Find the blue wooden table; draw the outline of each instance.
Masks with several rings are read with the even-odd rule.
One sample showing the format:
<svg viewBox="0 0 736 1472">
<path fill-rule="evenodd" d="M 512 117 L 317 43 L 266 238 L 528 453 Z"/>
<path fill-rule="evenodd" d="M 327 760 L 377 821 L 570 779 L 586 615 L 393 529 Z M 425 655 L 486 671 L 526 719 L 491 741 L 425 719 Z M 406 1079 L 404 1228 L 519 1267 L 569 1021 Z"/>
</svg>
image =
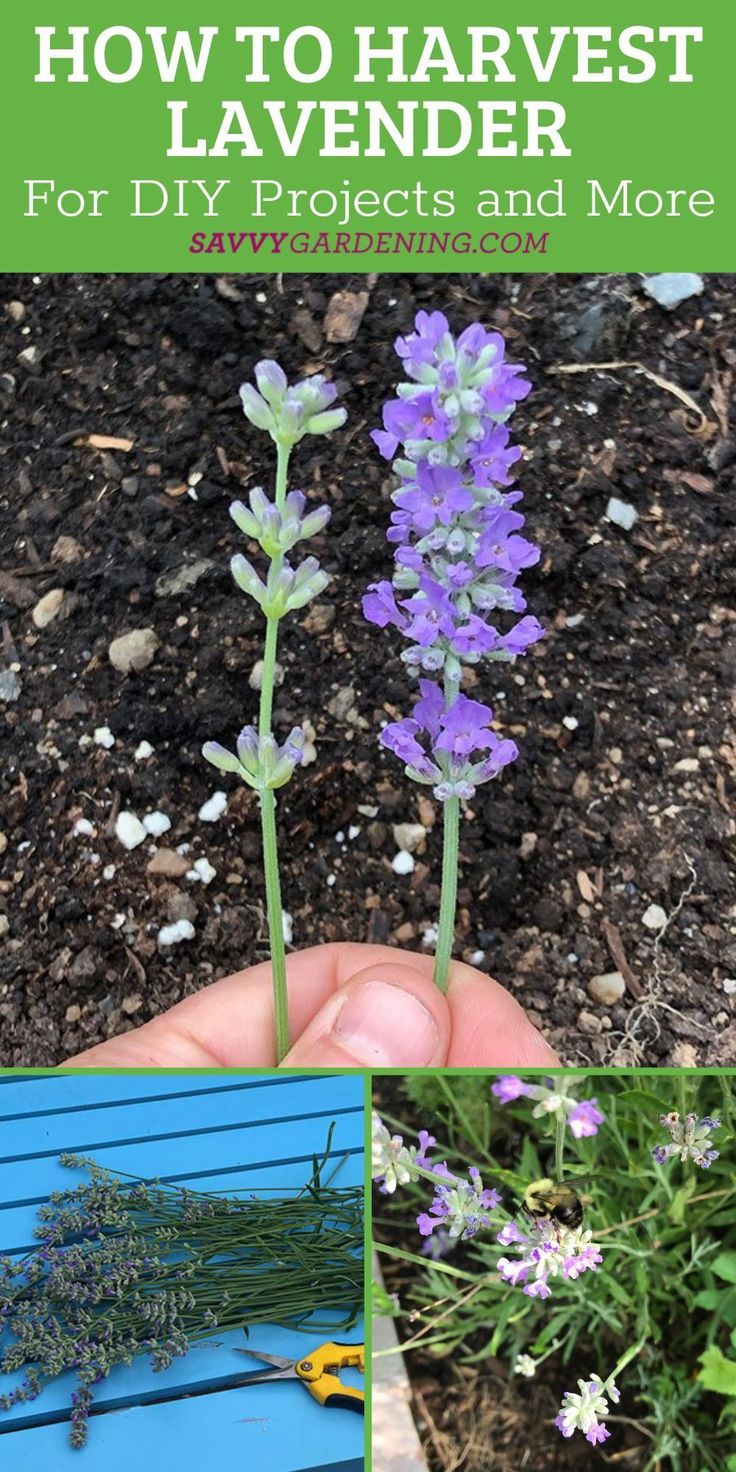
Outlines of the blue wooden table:
<svg viewBox="0 0 736 1472">
<path fill-rule="evenodd" d="M 176 1073 L 161 1071 L 156 1074 L 16 1076 L 0 1074 L 0 1252 L 16 1254 L 32 1246 L 38 1208 L 53 1190 L 77 1185 L 84 1177 L 58 1164 L 60 1150 L 92 1155 L 98 1164 L 133 1174 L 237 1194 L 263 1186 L 296 1191 L 311 1176 L 313 1154 L 322 1154 L 330 1122 L 335 1121 L 331 1159 L 346 1157 L 334 1184 L 353 1185 L 363 1182 L 363 1080 L 359 1077 Z M 0 1466 L 4 1472 L 128 1472 L 132 1467 L 170 1472 L 359 1472 L 363 1465 L 363 1419 L 347 1410 L 321 1408 L 297 1381 L 236 1387 L 232 1382 L 247 1371 L 248 1362 L 232 1348 L 245 1343 L 241 1333 L 217 1334 L 156 1375 L 142 1357 L 130 1368 L 118 1367 L 97 1390 L 88 1446 L 75 1452 L 67 1444 L 69 1405 L 76 1378 L 69 1374 L 48 1385 L 37 1401 L 0 1414 Z M 330 1336 L 324 1330 L 316 1336 L 264 1324 L 252 1328 L 248 1343 L 253 1348 L 297 1358 Z M 339 1337 L 359 1342 L 363 1332 L 359 1326 Z M 344 1379 L 362 1385 L 358 1372 L 343 1371 Z"/>
</svg>

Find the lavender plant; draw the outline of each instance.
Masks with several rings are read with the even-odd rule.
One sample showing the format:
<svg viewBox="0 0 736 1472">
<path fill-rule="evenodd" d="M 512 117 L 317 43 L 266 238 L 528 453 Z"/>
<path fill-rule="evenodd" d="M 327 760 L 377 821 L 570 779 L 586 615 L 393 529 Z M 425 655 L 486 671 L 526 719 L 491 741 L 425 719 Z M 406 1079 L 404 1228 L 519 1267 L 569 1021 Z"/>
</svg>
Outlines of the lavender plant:
<svg viewBox="0 0 736 1472">
<path fill-rule="evenodd" d="M 736 1403 L 736 1225 L 736 1185 L 730 1160 L 736 1120 L 736 1090 L 729 1076 L 610 1075 L 596 1078 L 597 1099 L 582 1075 L 502 1075 L 491 1082 L 475 1072 L 462 1076 L 412 1076 L 395 1087 L 406 1114 L 422 1123 L 417 1145 L 408 1142 L 405 1126 L 384 1113 L 375 1119 L 373 1173 L 382 1196 L 372 1219 L 389 1267 L 399 1260 L 397 1315 L 408 1315 L 402 1352 L 449 1356 L 461 1352 L 466 1366 L 505 1356 L 511 1374 L 531 1379 L 543 1361 L 550 1361 L 544 1379 L 559 1375 L 560 1401 L 548 1424 L 566 1439 L 578 1432 L 594 1447 L 607 1441 L 622 1420 L 641 1434 L 641 1472 L 715 1472 L 736 1466 L 728 1415 Z M 540 1190 L 557 1182 L 572 1184 L 585 1214 L 571 1226 L 532 1209 Z M 706 1391 L 727 1398 L 723 1415 L 717 1424 Z M 661 1125 L 669 1132 L 670 1144 L 655 1143 Z"/>
<path fill-rule="evenodd" d="M 276 447 L 276 477 L 273 501 L 259 486 L 250 492 L 248 505 L 236 500 L 229 511 L 240 532 L 260 546 L 269 566 L 264 579 L 242 553 L 232 557 L 231 570 L 238 587 L 257 602 L 266 620 L 258 724 L 247 724 L 238 736 L 234 754 L 212 740 L 203 746 L 203 756 L 220 771 L 234 774 L 259 793 L 268 925 L 273 978 L 276 1049 L 278 1062 L 287 1054 L 290 1044 L 283 919 L 277 845 L 275 791 L 286 784 L 303 760 L 305 729 L 296 726 L 280 745 L 271 728 L 279 623 L 287 613 L 302 608 L 325 589 L 329 580 L 315 556 L 308 556 L 295 568 L 288 557 L 299 542 L 315 536 L 327 525 L 331 512 L 325 505 L 310 510 L 303 490 L 287 491 L 289 463 L 293 448 L 305 435 L 328 435 L 345 423 L 346 410 L 332 407 L 338 394 L 334 385 L 318 374 L 290 386 L 282 369 L 273 360 L 264 360 L 255 366 L 256 389 L 247 382 L 239 390 L 245 415 L 255 427 L 268 433 Z"/>
<path fill-rule="evenodd" d="M 506 423 L 515 406 L 531 389 L 520 366 L 506 362 L 504 338 L 473 323 L 455 339 L 442 312 L 418 313 L 412 334 L 396 339 L 396 350 L 407 376 L 383 410 L 383 430 L 373 431 L 373 439 L 399 479 L 387 540 L 395 546 L 393 577 L 371 585 L 363 601 L 364 617 L 381 627 L 398 627 L 408 644 L 400 658 L 419 680 L 420 698 L 410 715 L 383 728 L 380 742 L 401 760 L 410 779 L 431 786 L 445 813 L 441 900 L 434 975 L 439 988 L 446 989 L 453 942 L 456 907 L 460 804 L 519 756 L 516 744 L 495 734 L 491 707 L 461 692 L 463 666 L 516 659 L 544 634 L 537 618 L 522 614 L 527 604 L 516 582 L 521 572 L 538 561 L 540 551 L 520 533 L 525 517 L 514 508 L 523 497 L 511 487 L 510 472 L 521 451 L 511 444 Z"/>
<path fill-rule="evenodd" d="M 70 1370 L 76 1373 L 78 1385 L 72 1396 L 70 1444 L 77 1449 L 85 1444 L 95 1388 L 119 1365 L 130 1365 L 138 1355 L 148 1355 L 152 1369 L 159 1372 L 217 1330 L 244 1329 L 261 1322 L 295 1325 L 308 1332 L 350 1328 L 363 1308 L 362 1195 L 360 1188 L 339 1188 L 321 1180 L 331 1141 L 305 1188 L 298 1195 L 237 1198 L 119 1175 L 75 1155 L 61 1155 L 62 1165 L 87 1168 L 90 1180 L 73 1189 L 53 1193 L 39 1212 L 39 1248 L 22 1256 L 0 1258 L 0 1343 L 0 1370 L 17 1381 L 0 1399 L 0 1410 L 35 1400 L 49 1381 Z M 326 1324 L 313 1318 L 316 1309 L 333 1315 Z"/>
</svg>

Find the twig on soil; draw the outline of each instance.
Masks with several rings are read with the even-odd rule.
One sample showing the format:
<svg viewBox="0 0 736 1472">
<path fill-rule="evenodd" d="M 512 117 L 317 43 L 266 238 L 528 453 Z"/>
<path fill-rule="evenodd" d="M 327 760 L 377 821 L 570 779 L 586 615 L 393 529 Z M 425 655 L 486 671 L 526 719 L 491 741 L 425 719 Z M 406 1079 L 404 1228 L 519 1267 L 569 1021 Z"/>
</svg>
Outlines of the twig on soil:
<svg viewBox="0 0 736 1472">
<path fill-rule="evenodd" d="M 606 362 L 587 364 L 560 364 L 546 368 L 549 374 L 570 374 L 575 373 L 630 370 L 643 375 L 658 386 L 676 397 L 699 417 L 701 430 L 708 422 L 707 415 L 691 396 L 678 385 L 653 371 L 637 360 L 615 360 Z"/>
</svg>

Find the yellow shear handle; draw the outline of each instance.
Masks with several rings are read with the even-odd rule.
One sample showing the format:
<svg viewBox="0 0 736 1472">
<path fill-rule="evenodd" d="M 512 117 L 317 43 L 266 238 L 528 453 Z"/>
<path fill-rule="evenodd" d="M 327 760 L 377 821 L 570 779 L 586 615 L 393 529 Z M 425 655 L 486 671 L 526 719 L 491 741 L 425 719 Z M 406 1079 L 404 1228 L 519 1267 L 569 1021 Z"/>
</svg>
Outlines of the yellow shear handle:
<svg viewBox="0 0 736 1472">
<path fill-rule="evenodd" d="M 364 1346 L 360 1344 L 341 1344 L 328 1341 L 295 1365 L 297 1373 L 304 1382 L 311 1395 L 322 1405 L 332 1408 L 342 1408 L 364 1412 L 364 1392 L 342 1382 L 336 1372 L 343 1367 L 355 1367 L 363 1374 L 365 1365 L 365 1355 Z"/>
</svg>

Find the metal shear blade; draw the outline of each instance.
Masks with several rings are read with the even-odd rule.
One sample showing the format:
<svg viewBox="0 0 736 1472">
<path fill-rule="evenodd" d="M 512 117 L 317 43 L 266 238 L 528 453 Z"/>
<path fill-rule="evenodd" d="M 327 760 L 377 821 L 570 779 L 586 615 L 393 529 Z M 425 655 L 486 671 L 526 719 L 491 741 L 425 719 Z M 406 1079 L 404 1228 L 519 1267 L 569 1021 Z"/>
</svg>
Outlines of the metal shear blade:
<svg viewBox="0 0 736 1472">
<path fill-rule="evenodd" d="M 239 1348 L 234 1351 L 249 1356 L 265 1362 L 273 1368 L 247 1375 L 247 1383 L 251 1384 L 276 1379 L 288 1378 L 299 1379 L 296 1370 L 296 1362 L 283 1357 L 252 1350 Z"/>
</svg>

